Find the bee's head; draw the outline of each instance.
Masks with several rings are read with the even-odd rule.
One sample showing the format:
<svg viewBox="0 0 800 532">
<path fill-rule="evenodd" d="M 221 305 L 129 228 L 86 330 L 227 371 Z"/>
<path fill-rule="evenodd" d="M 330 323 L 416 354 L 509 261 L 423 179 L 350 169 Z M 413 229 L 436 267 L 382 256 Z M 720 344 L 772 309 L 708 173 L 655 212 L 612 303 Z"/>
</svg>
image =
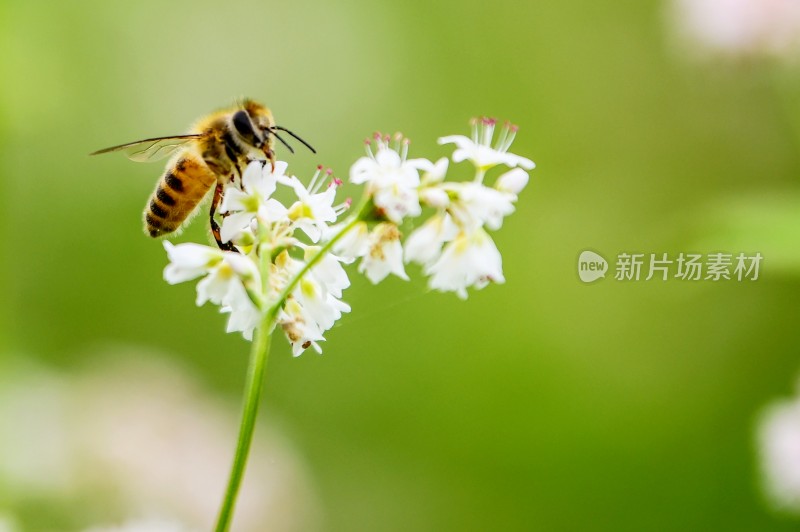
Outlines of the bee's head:
<svg viewBox="0 0 800 532">
<path fill-rule="evenodd" d="M 262 151 L 269 160 L 274 160 L 273 143 L 273 137 L 278 139 L 291 153 L 295 152 L 278 133 L 277 130 L 284 131 L 299 141 L 316 154 L 316 152 L 309 144 L 287 129 L 276 125 L 273 117 L 269 109 L 258 103 L 251 100 L 245 100 L 240 109 L 233 114 L 231 119 L 233 127 L 244 143 L 258 150 Z"/>
<path fill-rule="evenodd" d="M 270 111 L 265 107 L 248 99 L 243 103 L 242 108 L 233 114 L 231 120 L 233 128 L 240 138 L 243 143 L 255 149 L 263 152 L 267 158 L 271 160 L 274 156 L 272 149 L 272 136 L 270 131 L 274 126 L 274 120 Z"/>
</svg>

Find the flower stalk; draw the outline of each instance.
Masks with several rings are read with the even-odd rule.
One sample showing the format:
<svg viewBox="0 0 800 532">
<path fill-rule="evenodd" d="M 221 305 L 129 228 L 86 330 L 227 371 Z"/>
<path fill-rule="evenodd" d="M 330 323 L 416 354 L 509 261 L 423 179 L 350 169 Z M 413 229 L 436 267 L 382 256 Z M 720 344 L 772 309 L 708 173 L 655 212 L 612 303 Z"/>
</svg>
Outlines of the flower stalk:
<svg viewBox="0 0 800 532">
<path fill-rule="evenodd" d="M 228 532 L 233 515 L 233 512 L 247 462 L 252 441 L 259 403 L 263 388 L 271 341 L 271 332 L 274 327 L 276 315 L 293 289 L 303 277 L 332 247 L 340 239 L 360 221 L 359 215 L 363 215 L 363 208 L 308 261 L 304 267 L 287 285 L 278 298 L 265 313 L 262 322 L 255 332 L 255 340 L 252 344 L 241 421 L 236 450 L 229 480 L 214 532 Z M 263 246 L 262 251 L 261 270 L 266 284 L 266 273 L 269 262 L 270 253 Z"/>
<path fill-rule="evenodd" d="M 236 501 L 239 491 L 250 451 L 257 414 L 264 383 L 265 373 L 269 355 L 272 324 L 265 318 L 255 333 L 255 338 L 252 344 L 240 427 L 234 459 L 228 483 L 214 532 L 227 532 L 230 526 Z"/>
</svg>

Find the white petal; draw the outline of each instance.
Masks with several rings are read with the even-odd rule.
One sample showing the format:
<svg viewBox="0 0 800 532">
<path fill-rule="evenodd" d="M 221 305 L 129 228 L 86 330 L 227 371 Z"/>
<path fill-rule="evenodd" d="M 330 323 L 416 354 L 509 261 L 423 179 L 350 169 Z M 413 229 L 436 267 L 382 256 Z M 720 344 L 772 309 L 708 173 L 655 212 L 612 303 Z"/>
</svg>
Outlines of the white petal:
<svg viewBox="0 0 800 532">
<path fill-rule="evenodd" d="M 465 136 L 461 135 L 453 135 L 442 137 L 438 139 L 438 144 L 442 145 L 447 144 L 454 143 L 459 148 L 473 147 L 475 144 L 471 139 Z"/>
<path fill-rule="evenodd" d="M 452 156 L 452 160 L 457 163 L 462 162 L 471 158 L 471 153 L 465 149 L 459 148 L 454 151 Z"/>
<path fill-rule="evenodd" d="M 277 179 L 279 177 L 284 175 L 288 167 L 288 163 L 284 161 L 275 161 L 274 170 L 272 170 L 271 165 L 265 165 L 265 170 L 267 170 L 269 174 L 273 179 Z"/>
<path fill-rule="evenodd" d="M 384 222 L 377 225 L 370 234 L 368 249 L 358 268 L 359 272 L 364 272 L 370 281 L 375 284 L 385 278 L 390 272 L 403 279 L 408 280 L 403 265 L 403 252 L 400 240 L 401 235 L 396 225 Z"/>
<path fill-rule="evenodd" d="M 246 168 L 242 177 L 242 185 L 245 191 L 251 194 L 257 189 L 262 178 L 264 166 L 261 162 L 253 161 Z"/>
<path fill-rule="evenodd" d="M 247 209 L 246 201 L 250 196 L 242 191 L 237 186 L 229 186 L 225 188 L 223 200 L 219 209 L 221 213 L 225 213 L 233 211 L 241 211 Z"/>
<path fill-rule="evenodd" d="M 432 263 L 439 257 L 443 243 L 454 236 L 456 229 L 448 214 L 433 216 L 407 238 L 404 248 L 406 262 L 416 262 L 423 265 Z"/>
<path fill-rule="evenodd" d="M 250 226 L 250 223 L 254 217 L 254 213 L 244 212 L 235 212 L 223 218 L 221 227 L 220 228 L 220 237 L 223 242 L 228 242 Z"/>
<path fill-rule="evenodd" d="M 252 340 L 254 330 L 259 324 L 260 318 L 260 314 L 255 306 L 250 303 L 250 307 L 239 306 L 238 308 L 233 308 L 229 307 L 224 310 L 230 313 L 226 329 L 227 332 L 233 332 L 240 331 L 245 339 Z"/>
<path fill-rule="evenodd" d="M 419 193 L 420 200 L 427 205 L 439 209 L 444 209 L 449 205 L 450 201 L 448 194 L 444 189 L 437 187 L 426 187 L 421 189 Z"/>
<path fill-rule="evenodd" d="M 404 280 L 410 280 L 404 269 L 403 260 L 403 251 L 401 243 L 398 240 L 390 243 L 384 247 L 384 252 L 386 256 L 386 261 L 390 266 L 392 273 Z"/>
<path fill-rule="evenodd" d="M 479 229 L 469 234 L 461 233 L 455 240 L 446 245 L 439 259 L 431 265 L 425 268 L 425 273 L 431 275 L 429 287 L 442 291 L 452 291 L 457 293 L 459 297 L 466 298 L 466 288 L 471 286 L 479 289 L 491 282 L 502 284 L 505 280 L 502 273 L 502 259 L 493 241 L 485 231 Z"/>
<path fill-rule="evenodd" d="M 383 209 L 386 216 L 392 221 L 399 225 L 402 221 L 405 216 L 413 217 L 417 216 L 422 213 L 416 188 L 405 188 L 395 185 L 377 191 L 374 196 L 375 205 Z"/>
<path fill-rule="evenodd" d="M 250 257 L 239 253 L 226 251 L 223 254 L 225 262 L 230 265 L 236 275 L 241 279 L 246 281 L 255 278 L 259 275 L 257 266 Z"/>
<path fill-rule="evenodd" d="M 423 158 L 416 158 L 414 159 L 409 159 L 405 161 L 404 165 L 419 171 L 422 170 L 428 172 L 433 170 L 437 167 L 430 160 Z"/>
<path fill-rule="evenodd" d="M 363 221 L 357 223 L 344 235 L 335 243 L 333 247 L 336 254 L 349 259 L 354 259 L 362 256 L 368 251 L 369 243 L 369 230 L 367 224 Z"/>
<path fill-rule="evenodd" d="M 369 157 L 362 157 L 353 164 L 350 170 L 350 181 L 355 184 L 362 184 L 370 179 L 370 176 L 376 173 L 378 169 L 378 165 L 376 164 L 375 160 Z"/>
<path fill-rule="evenodd" d="M 532 160 L 519 156 L 510 153 L 506 153 L 504 158 L 503 163 L 511 167 L 518 166 L 523 168 L 527 170 L 531 170 L 535 168 L 535 164 Z"/>
<path fill-rule="evenodd" d="M 500 176 L 495 184 L 495 188 L 500 191 L 518 195 L 526 186 L 529 180 L 528 173 L 519 168 L 515 168 L 506 172 Z"/>
<path fill-rule="evenodd" d="M 365 274 L 368 279 L 375 285 L 385 278 L 391 273 L 391 267 L 384 261 L 379 261 L 371 259 L 369 256 L 365 256 L 362 260 L 358 267 L 358 271 Z"/>
<path fill-rule="evenodd" d="M 438 160 L 435 164 L 431 164 L 429 168 L 424 168 L 425 172 L 422 179 L 422 183 L 425 185 L 430 185 L 442 182 L 446 175 L 449 164 L 449 158 L 443 157 Z"/>
<path fill-rule="evenodd" d="M 322 232 L 318 225 L 311 220 L 307 218 L 302 218 L 295 221 L 294 226 L 304 232 L 313 243 L 318 242 L 321 236 Z"/>
<path fill-rule="evenodd" d="M 196 287 L 197 294 L 196 303 L 199 306 L 203 305 L 205 302 L 210 301 L 215 304 L 220 304 L 227 294 L 230 288 L 230 278 L 221 277 L 217 272 L 213 271 L 209 275 L 199 281 Z"/>
<path fill-rule="evenodd" d="M 220 260 L 222 252 L 212 247 L 191 243 L 185 243 L 176 245 L 164 240 L 164 247 L 171 262 L 165 268 L 163 274 L 166 281 L 170 284 L 175 284 L 196 278 L 207 273 L 212 264 Z"/>
<path fill-rule="evenodd" d="M 350 282 L 346 272 L 341 263 L 341 259 L 327 252 L 312 270 L 314 275 L 324 286 L 326 290 L 336 297 L 342 297 L 342 291 L 350 286 Z"/>
<path fill-rule="evenodd" d="M 272 223 L 285 219 L 287 215 L 287 209 L 284 205 L 274 198 L 271 198 L 259 208 L 259 216 L 266 221 Z"/>
<path fill-rule="evenodd" d="M 385 168 L 396 168 L 400 167 L 401 161 L 401 157 L 395 150 L 388 148 L 380 148 L 375 156 L 375 160 L 378 166 Z"/>
</svg>

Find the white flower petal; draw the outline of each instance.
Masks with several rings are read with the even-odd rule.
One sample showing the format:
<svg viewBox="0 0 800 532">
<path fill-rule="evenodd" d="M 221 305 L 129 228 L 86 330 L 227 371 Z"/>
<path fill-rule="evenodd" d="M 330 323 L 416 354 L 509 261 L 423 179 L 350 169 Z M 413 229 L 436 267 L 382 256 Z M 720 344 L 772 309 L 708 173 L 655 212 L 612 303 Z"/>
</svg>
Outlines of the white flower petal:
<svg viewBox="0 0 800 532">
<path fill-rule="evenodd" d="M 501 283 L 505 281 L 502 272 L 502 260 L 500 254 L 491 238 L 483 230 L 479 229 L 469 234 L 462 233 L 454 240 L 445 246 L 441 255 L 437 261 L 425 268 L 425 273 L 431 275 L 429 286 L 433 289 L 456 292 L 459 297 L 466 298 L 468 287 L 482 288 L 490 282 Z"/>
<path fill-rule="evenodd" d="M 242 212 L 234 212 L 223 218 L 220 228 L 220 237 L 222 241 L 226 243 L 232 240 L 244 230 L 249 229 L 251 222 L 255 214 L 244 211 Z"/>
<path fill-rule="evenodd" d="M 516 127 L 505 125 L 496 146 L 491 146 L 494 137 L 495 121 L 490 119 L 483 119 L 476 126 L 481 128 L 473 133 L 475 140 L 459 135 L 443 137 L 439 139 L 439 144 L 455 144 L 456 148 L 452 156 L 453 162 L 460 162 L 469 159 L 477 169 L 485 171 L 499 164 L 504 164 L 511 167 L 519 166 L 529 170 L 535 166 L 531 160 L 507 152 L 516 133 Z"/>
<path fill-rule="evenodd" d="M 375 159 L 376 163 L 379 167 L 390 168 L 399 168 L 401 164 L 401 157 L 395 150 L 388 148 L 381 148 L 376 152 Z"/>
<path fill-rule="evenodd" d="M 450 200 L 446 191 L 439 187 L 427 187 L 420 189 L 419 198 L 421 202 L 429 206 L 439 209 L 444 209 L 450 204 Z"/>
<path fill-rule="evenodd" d="M 517 195 L 525 188 L 529 180 L 528 173 L 519 168 L 514 168 L 499 176 L 495 184 L 495 188 L 499 191 Z"/>
<path fill-rule="evenodd" d="M 364 273 L 372 283 L 376 284 L 392 273 L 405 280 L 409 279 L 403 267 L 403 252 L 400 240 L 400 232 L 394 224 L 388 223 L 379 223 L 370 234 L 368 250 L 358 267 L 358 271 Z"/>
<path fill-rule="evenodd" d="M 462 135 L 452 135 L 448 136 L 442 137 L 438 139 L 438 144 L 442 145 L 454 143 L 457 147 L 462 148 L 473 145 L 473 141 L 467 137 Z"/>
<path fill-rule="evenodd" d="M 245 190 L 252 194 L 257 189 L 261 181 L 264 170 L 264 166 L 261 162 L 253 161 L 246 168 L 242 177 L 242 185 Z"/>
<path fill-rule="evenodd" d="M 375 161 L 375 160 L 369 157 L 361 157 L 353 164 L 350 170 L 350 181 L 355 184 L 362 184 L 369 180 L 371 175 L 375 173 L 378 166 Z"/>
<path fill-rule="evenodd" d="M 356 223 L 351 229 L 334 244 L 333 249 L 336 254 L 345 258 L 354 259 L 362 256 L 367 253 L 370 243 L 370 234 L 366 222 L 361 221 Z"/>
<path fill-rule="evenodd" d="M 227 186 L 225 190 L 223 199 L 219 209 L 220 213 L 227 213 L 227 212 L 243 210 L 247 209 L 246 200 L 251 196 L 241 191 L 237 186 Z"/>
<path fill-rule="evenodd" d="M 421 182 L 425 186 L 439 183 L 443 181 L 447 172 L 449 164 L 449 159 L 445 157 L 439 159 L 436 163 L 430 163 L 428 160 L 429 166 L 421 168 L 424 172 Z"/>
<path fill-rule="evenodd" d="M 444 213 L 433 216 L 407 238 L 405 244 L 405 262 L 415 262 L 425 265 L 430 264 L 438 258 L 441 252 L 442 245 L 447 241 L 455 237 L 458 231 L 448 214 Z"/>
<path fill-rule="evenodd" d="M 220 250 L 211 247 L 193 243 L 183 243 L 176 246 L 165 240 L 163 244 L 171 262 L 165 267 L 164 278 L 170 285 L 194 279 L 207 273 L 210 267 L 221 259 L 222 255 Z"/>
</svg>

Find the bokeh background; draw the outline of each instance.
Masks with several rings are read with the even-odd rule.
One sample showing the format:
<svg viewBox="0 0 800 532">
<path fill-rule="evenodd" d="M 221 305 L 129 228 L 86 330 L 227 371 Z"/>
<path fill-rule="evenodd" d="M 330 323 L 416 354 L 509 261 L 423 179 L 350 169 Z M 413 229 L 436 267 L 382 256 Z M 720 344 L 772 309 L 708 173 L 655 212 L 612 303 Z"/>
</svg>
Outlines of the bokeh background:
<svg viewBox="0 0 800 532">
<path fill-rule="evenodd" d="M 393 279 L 374 287 L 358 275 L 344 297 L 354 309 L 328 336 L 322 357 L 312 352 L 295 359 L 282 338 L 274 342 L 257 442 L 280 438 L 282 451 L 264 463 L 287 462 L 294 487 L 269 491 L 294 499 L 281 507 L 295 517 L 260 529 L 340 531 L 794 530 L 798 521 L 770 507 L 761 491 L 753 425 L 765 403 L 791 393 L 800 364 L 798 314 L 800 274 L 800 78 L 790 59 L 700 54 L 675 31 L 667 1 L 593 1 L 288 2 L 254 1 L 29 2 L 6 0 L 0 4 L 0 163 L 3 209 L 0 369 L 4 376 L 0 505 L 8 530 L 79 530 L 99 522 L 116 523 L 148 513 L 143 498 L 127 505 L 124 487 L 145 465 L 134 467 L 109 490 L 103 482 L 81 483 L 99 465 L 71 461 L 72 476 L 56 489 L 29 478 L 53 476 L 51 467 L 21 468 L 71 438 L 121 445 L 73 414 L 123 402 L 113 434 L 135 422 L 148 435 L 121 455 L 149 452 L 146 441 L 174 442 L 150 462 L 179 463 L 214 439 L 227 466 L 247 363 L 247 342 L 223 332 L 225 319 L 211 307 L 195 308 L 192 285 L 168 286 L 160 276 L 167 259 L 161 244 L 142 235 L 141 213 L 162 166 L 133 164 L 121 156 L 87 157 L 95 149 L 144 137 L 180 133 L 197 117 L 245 95 L 268 103 L 279 121 L 311 141 L 320 155 L 280 153 L 299 176 L 324 163 L 342 176 L 363 152 L 362 139 L 374 130 L 401 131 L 412 139 L 412 156 L 437 158 L 450 152 L 434 142 L 441 135 L 466 132 L 471 116 L 488 115 L 511 119 L 521 127 L 513 150 L 538 162 L 515 213 L 495 235 L 508 281 L 459 300 L 451 294 L 429 293 L 419 275 L 409 283 Z M 620 252 L 761 252 L 765 260 L 757 282 L 579 282 L 576 258 L 586 248 L 612 259 Z M 169 375 L 195 391 L 172 399 L 175 421 L 158 418 L 159 408 L 133 408 L 172 388 L 153 375 Z M 174 432 L 204 414 L 208 400 L 225 420 L 214 437 L 174 438 Z M 212 491 L 205 513 L 190 525 L 208 530 L 227 476 L 224 466 L 202 475 Z M 191 509 L 152 501 L 161 517 L 191 521 Z M 72 415 L 40 415 L 38 403 L 44 395 L 57 407 L 70 403 Z M 74 403 L 99 374 L 118 384 Z M 208 241 L 200 217 L 176 241 Z M 145 478 L 155 486 L 187 486 L 166 473 Z"/>
</svg>

